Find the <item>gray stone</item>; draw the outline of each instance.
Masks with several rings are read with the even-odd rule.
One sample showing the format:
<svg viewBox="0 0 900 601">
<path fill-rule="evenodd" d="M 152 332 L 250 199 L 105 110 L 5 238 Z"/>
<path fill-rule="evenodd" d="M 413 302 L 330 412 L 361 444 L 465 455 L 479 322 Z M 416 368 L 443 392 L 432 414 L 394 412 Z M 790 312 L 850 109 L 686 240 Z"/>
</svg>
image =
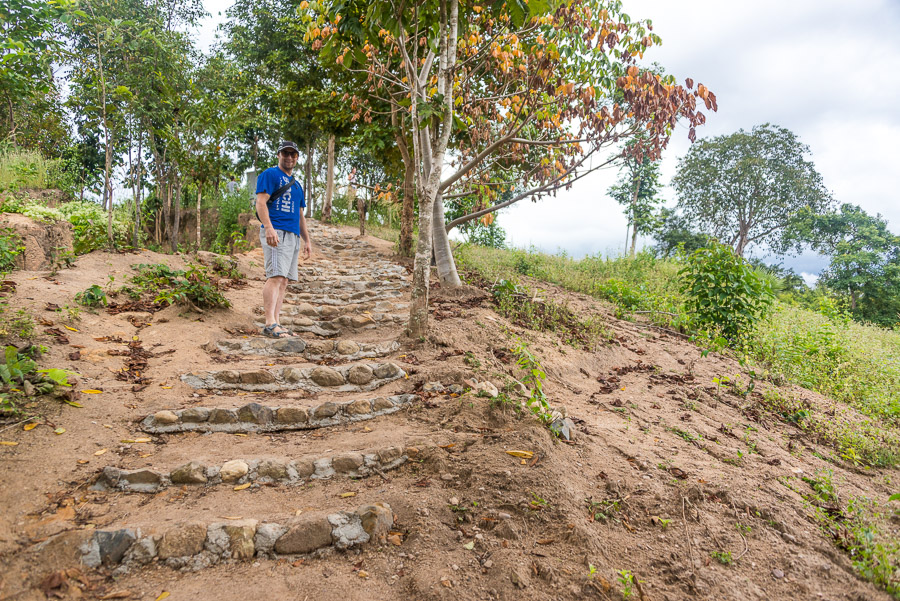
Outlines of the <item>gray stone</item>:
<svg viewBox="0 0 900 601">
<path fill-rule="evenodd" d="M 457 384 L 451 384 L 449 387 L 449 392 L 453 394 L 459 394 L 457 395 L 463 394 L 464 390 L 464 386 Z"/>
<path fill-rule="evenodd" d="M 313 370 L 310 377 L 317 385 L 330 387 L 335 386 L 339 386 L 344 384 L 344 378 L 339 372 L 331 368 L 323 366 L 319 366 Z"/>
<path fill-rule="evenodd" d="M 343 405 L 343 412 L 349 416 L 360 416 L 370 414 L 372 411 L 372 405 L 370 401 L 366 399 L 362 399 Z"/>
<path fill-rule="evenodd" d="M 359 515 L 354 513 L 340 512 L 328 516 L 328 521 L 333 527 L 332 534 L 335 547 L 342 550 L 368 542 L 371 539 L 362 526 Z"/>
<path fill-rule="evenodd" d="M 132 545 L 127 554 L 126 561 L 130 562 L 132 561 L 141 564 L 145 564 L 150 562 L 157 556 L 157 547 L 154 538 L 148 536 L 139 539 Z"/>
<path fill-rule="evenodd" d="M 178 526 L 167 531 L 162 537 L 158 545 L 158 555 L 161 560 L 172 558 L 191 556 L 200 552 L 203 548 L 207 533 L 207 527 L 201 523 L 194 522 Z"/>
<path fill-rule="evenodd" d="M 251 519 L 225 523 L 224 530 L 228 536 L 230 544 L 231 557 L 240 560 L 244 560 L 251 559 L 255 553 L 255 547 L 254 540 L 257 529 L 257 520 Z"/>
<path fill-rule="evenodd" d="M 303 407 L 283 407 L 276 410 L 276 421 L 285 424 L 293 424 L 306 423 L 308 420 L 308 416 L 307 409 Z"/>
<path fill-rule="evenodd" d="M 394 446 L 379 450 L 377 454 L 381 464 L 388 464 L 398 459 L 402 456 L 403 452 L 402 448 Z"/>
<path fill-rule="evenodd" d="M 242 478 L 247 475 L 249 471 L 249 467 L 247 463 L 241 460 L 232 460 L 225 463 L 221 468 L 219 474 L 223 482 L 234 482 Z"/>
<path fill-rule="evenodd" d="M 208 419 L 208 423 L 215 424 L 224 424 L 237 423 L 238 419 L 235 410 L 216 408 L 211 410 Z"/>
<path fill-rule="evenodd" d="M 172 424 L 178 422 L 179 418 L 173 411 L 168 410 L 165 410 L 154 413 L 154 421 L 156 424 L 165 425 Z"/>
<path fill-rule="evenodd" d="M 206 466 L 196 461 L 192 461 L 176 468 L 170 473 L 169 478 L 173 484 L 203 484 L 207 482 L 206 470 Z"/>
<path fill-rule="evenodd" d="M 275 551 L 280 554 L 288 554 L 309 553 L 318 549 L 332 544 L 332 527 L 324 513 L 309 513 L 298 516 L 290 522 L 288 530 L 281 536 L 277 540 L 274 547 Z"/>
<path fill-rule="evenodd" d="M 301 354 L 305 351 L 307 344 L 305 341 L 298 337 L 290 337 L 277 340 L 271 344 L 271 348 L 276 351 L 287 354 Z"/>
<path fill-rule="evenodd" d="M 332 350 L 334 343 L 330 341 L 313 340 L 309 342 L 307 346 L 307 353 L 314 355 L 321 355 L 329 353 Z"/>
<path fill-rule="evenodd" d="M 240 382 L 241 373 L 233 370 L 222 370 L 217 375 L 217 379 L 223 382 L 232 384 L 236 384 Z"/>
<path fill-rule="evenodd" d="M 99 548 L 101 563 L 105 565 L 111 565 L 118 564 L 122 559 L 135 540 L 134 530 L 126 529 L 111 531 L 96 531 L 96 538 Z"/>
<path fill-rule="evenodd" d="M 254 538 L 254 545 L 258 554 L 263 555 L 267 555 L 272 553 L 274 549 L 276 541 L 287 531 L 287 527 L 274 523 L 264 523 L 257 526 L 256 532 Z"/>
<path fill-rule="evenodd" d="M 372 381 L 374 377 L 374 373 L 371 367 L 364 365 L 355 365 L 348 371 L 348 379 L 352 384 L 359 385 L 365 385 Z"/>
<path fill-rule="evenodd" d="M 347 473 L 357 471 L 363 464 L 364 460 L 362 454 L 356 453 L 347 453 L 332 457 L 332 467 L 336 473 Z"/>
<path fill-rule="evenodd" d="M 295 470 L 299 478 L 309 478 L 315 471 L 315 467 L 313 461 L 309 459 L 300 459 L 294 461 L 293 464 Z"/>
<path fill-rule="evenodd" d="M 342 340 L 337 342 L 336 349 L 337 352 L 342 355 L 353 355 L 357 353 L 360 349 L 359 345 L 355 342 L 347 340 Z"/>
<path fill-rule="evenodd" d="M 282 370 L 282 378 L 286 381 L 292 383 L 297 383 L 303 381 L 305 378 L 303 371 L 295 367 L 287 367 Z"/>
<path fill-rule="evenodd" d="M 391 363 L 384 363 L 375 368 L 374 373 L 377 378 L 381 379 L 388 378 L 392 377 L 396 375 L 401 371 L 399 367 L 395 364 Z"/>
<path fill-rule="evenodd" d="M 287 466 L 281 462 L 273 460 L 264 460 L 258 465 L 257 472 L 260 477 L 267 477 L 276 480 L 280 480 L 287 479 L 288 475 Z"/>
<path fill-rule="evenodd" d="M 244 347 L 241 341 L 224 340 L 219 342 L 219 346 L 227 350 L 240 350 Z"/>
<path fill-rule="evenodd" d="M 391 409 L 395 406 L 391 401 L 392 400 L 382 397 L 374 399 L 372 403 L 374 411 L 381 411 Z"/>
<path fill-rule="evenodd" d="M 523 569 L 513 569 L 510 574 L 510 580 L 515 587 L 521 589 L 526 588 L 529 584 L 529 580 L 526 571 Z"/>
<path fill-rule="evenodd" d="M 147 469 L 141 469 L 129 472 L 121 471 L 120 478 L 131 485 L 149 485 L 158 486 L 161 482 L 160 474 L 154 471 Z"/>
<path fill-rule="evenodd" d="M 263 370 L 258 370 L 254 371 L 242 372 L 240 375 L 240 384 L 257 385 L 262 385 L 275 383 L 276 379 L 274 375 L 267 371 Z"/>
<path fill-rule="evenodd" d="M 264 338 L 255 338 L 248 341 L 248 345 L 251 349 L 258 350 L 262 350 L 268 347 L 268 341 Z"/>
<path fill-rule="evenodd" d="M 485 395 L 491 398 L 495 398 L 499 395 L 499 391 L 494 384 L 488 381 L 479 382 L 474 386 L 473 390 L 480 396 Z"/>
<path fill-rule="evenodd" d="M 317 419 L 323 419 L 332 417 L 338 413 L 340 406 L 332 402 L 327 402 L 311 410 L 313 417 Z"/>
<path fill-rule="evenodd" d="M 375 503 L 359 507 L 356 512 L 359 516 L 361 521 L 362 526 L 372 541 L 385 542 L 386 537 L 393 525 L 393 514 L 389 505 L 385 503 Z"/>
<path fill-rule="evenodd" d="M 444 386 L 439 382 L 429 382 L 425 383 L 422 390 L 427 393 L 442 393 L 446 390 Z"/>
<path fill-rule="evenodd" d="M 549 424 L 549 429 L 558 436 L 567 440 L 575 440 L 575 424 L 570 418 L 566 417 L 567 418 L 558 418 Z"/>
<path fill-rule="evenodd" d="M 272 422 L 272 410 L 268 407 L 263 406 L 257 403 L 250 403 L 236 410 L 239 421 L 260 424 L 266 424 Z"/>
<path fill-rule="evenodd" d="M 518 531 L 510 521 L 504 521 L 494 529 L 494 533 L 497 537 L 508 540 L 516 540 L 520 537 Z"/>
<path fill-rule="evenodd" d="M 185 423 L 198 423 L 207 421 L 210 412 L 209 409 L 203 408 L 190 408 L 182 411 L 181 414 L 181 421 Z"/>
</svg>

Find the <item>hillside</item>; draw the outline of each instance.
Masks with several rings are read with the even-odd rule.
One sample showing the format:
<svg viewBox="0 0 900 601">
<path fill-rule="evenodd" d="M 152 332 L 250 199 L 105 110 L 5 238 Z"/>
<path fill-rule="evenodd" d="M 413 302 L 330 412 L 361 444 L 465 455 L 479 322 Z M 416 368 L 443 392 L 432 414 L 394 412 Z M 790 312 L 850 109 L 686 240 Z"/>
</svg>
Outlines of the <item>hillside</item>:
<svg viewBox="0 0 900 601">
<path fill-rule="evenodd" d="M 200 313 L 179 304 L 157 311 L 68 311 L 76 295 L 94 284 L 126 284 L 135 264 L 163 263 L 182 269 L 186 256 L 92 252 L 58 273 L 16 271 L 10 305 L 32 313 L 46 351 L 39 364 L 80 373 L 73 395 L 77 407 L 43 396 L 24 409 L 35 421 L 11 416 L 0 428 L 0 471 L 0 599 L 88 598 L 169 599 L 594 599 L 890 599 L 884 588 L 897 585 L 894 551 L 900 528 L 886 501 L 897 489 L 892 469 L 867 468 L 836 458 L 831 448 L 771 411 L 773 397 L 825 413 L 844 406 L 805 389 L 759 381 L 749 390 L 750 375 L 733 359 L 702 351 L 678 333 L 618 319 L 611 305 L 543 283 L 542 294 L 597 325 L 596 336 L 570 346 L 558 333 L 527 330 L 498 314 L 487 291 L 476 287 L 432 292 L 432 336 L 422 341 L 402 337 L 410 276 L 384 241 L 312 222 L 313 259 L 303 264 L 285 310 L 299 338 L 274 341 L 257 336 L 261 306 L 261 251 L 240 255 L 239 267 L 249 278 L 225 289 L 231 308 Z M 546 374 L 543 389 L 552 407 L 564 409 L 574 430 L 566 442 L 522 409 L 522 342 Z"/>
</svg>

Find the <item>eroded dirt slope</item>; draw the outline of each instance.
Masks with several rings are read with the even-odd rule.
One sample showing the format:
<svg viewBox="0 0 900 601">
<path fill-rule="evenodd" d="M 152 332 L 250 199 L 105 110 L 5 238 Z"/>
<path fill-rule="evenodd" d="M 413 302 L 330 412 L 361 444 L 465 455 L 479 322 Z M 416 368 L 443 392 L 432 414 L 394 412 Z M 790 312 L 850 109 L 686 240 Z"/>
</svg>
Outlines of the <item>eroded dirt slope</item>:
<svg viewBox="0 0 900 601">
<path fill-rule="evenodd" d="M 635 575 L 634 599 L 889 599 L 858 577 L 850 562 L 812 521 L 800 477 L 830 469 L 842 495 L 886 499 L 890 474 L 824 461 L 831 453 L 733 393 L 717 388 L 713 379 L 742 373 L 734 361 L 701 352 L 682 338 L 616 319 L 596 301 L 544 287 L 582 316 L 603 316 L 610 338 L 589 352 L 564 345 L 555 334 L 527 331 L 498 316 L 483 290 L 433 291 L 433 335 L 425 342 L 403 339 L 409 277 L 382 240 L 354 238 L 352 230 L 313 224 L 314 258 L 301 266 L 301 281 L 289 295 L 285 321 L 300 337 L 276 342 L 258 337 L 261 279 L 225 291 L 233 308 L 201 314 L 176 306 L 157 312 L 66 312 L 76 294 L 93 284 L 127 281 L 131 264 L 163 262 L 181 268 L 184 259 L 162 255 L 93 253 L 59 274 L 16 272 L 14 304 L 53 324 L 37 327 L 50 350 L 41 363 L 81 373 L 76 386 L 83 409 L 45 398 L 34 405 L 41 425 L 27 432 L 14 418 L 1 425 L 0 440 L 19 443 L 0 447 L 0 599 L 87 598 L 176 599 L 621 599 L 620 569 Z M 512 378 L 522 375 L 509 348 L 524 340 L 547 372 L 545 390 L 553 407 L 563 407 L 576 426 L 573 441 L 559 441 L 535 420 L 517 410 Z M 506 403 L 465 391 L 480 382 L 491 382 L 512 400 Z M 240 257 L 241 269 L 258 279 L 262 257 L 256 252 Z M 730 553 L 731 566 L 716 562 L 712 553 Z M 808 391 L 793 390 L 816 404 L 825 402 Z"/>
</svg>

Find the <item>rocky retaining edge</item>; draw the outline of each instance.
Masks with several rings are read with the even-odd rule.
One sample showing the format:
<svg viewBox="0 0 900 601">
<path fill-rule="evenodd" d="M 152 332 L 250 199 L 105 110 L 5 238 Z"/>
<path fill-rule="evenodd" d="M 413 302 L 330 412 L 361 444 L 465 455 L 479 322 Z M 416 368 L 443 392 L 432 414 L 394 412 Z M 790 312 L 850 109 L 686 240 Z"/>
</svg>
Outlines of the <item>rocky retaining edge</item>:
<svg viewBox="0 0 900 601">
<path fill-rule="evenodd" d="M 363 477 L 397 468 L 408 460 L 410 454 L 415 455 L 419 449 L 394 446 L 360 452 L 350 452 L 318 458 L 311 457 L 294 460 L 262 459 L 245 460 L 239 459 L 228 461 L 220 466 L 209 466 L 197 461 L 191 461 L 166 473 L 148 469 L 125 470 L 111 466 L 105 467 L 92 488 L 96 490 L 115 490 L 152 493 L 172 485 L 215 485 L 219 484 L 240 485 L 250 482 L 256 485 L 275 482 L 287 484 L 301 484 L 311 479 L 327 479 L 336 476 Z"/>
<path fill-rule="evenodd" d="M 394 363 L 381 363 L 379 364 L 360 364 L 335 367 L 320 366 L 312 368 L 299 368 L 290 366 L 276 371 L 262 370 L 244 371 L 228 370 L 198 373 L 189 373 L 181 376 L 182 381 L 195 388 L 218 389 L 235 389 L 247 391 L 273 391 L 302 389 L 311 392 L 320 392 L 326 389 L 336 392 L 353 392 L 370 391 L 390 382 L 405 377 L 406 373 Z"/>
<path fill-rule="evenodd" d="M 216 346 L 222 352 L 270 356 L 301 356 L 310 361 L 320 361 L 326 359 L 336 359 L 348 361 L 386 356 L 399 349 L 401 345 L 396 341 L 379 344 L 358 343 L 350 340 L 328 341 L 315 340 L 307 342 L 297 337 L 275 339 L 258 337 L 247 339 L 233 339 L 217 341 Z"/>
<path fill-rule="evenodd" d="M 209 408 L 195 407 L 178 411 L 164 410 L 148 416 L 141 421 L 140 426 L 143 431 L 149 433 L 165 433 L 195 431 L 206 432 L 263 432 L 311 429 L 370 419 L 397 411 L 419 398 L 414 393 L 338 403 L 328 402 L 313 408 L 299 407 L 266 407 L 254 402 L 237 409 Z"/>
<path fill-rule="evenodd" d="M 127 528 L 109 531 L 76 530 L 61 534 L 35 547 L 37 553 L 53 553 L 61 549 L 74 549 L 76 558 L 86 567 L 119 566 L 117 574 L 126 573 L 130 568 L 157 561 L 174 568 L 197 570 L 225 560 L 249 560 L 255 558 L 305 555 L 329 548 L 343 550 L 371 542 L 384 542 L 394 522 L 393 514 L 389 505 L 384 502 L 359 506 L 355 511 L 323 512 L 310 512 L 285 520 L 281 523 L 259 521 L 255 519 L 240 519 L 212 523 L 192 522 L 177 525 L 160 534 L 144 534 L 141 529 Z"/>
</svg>

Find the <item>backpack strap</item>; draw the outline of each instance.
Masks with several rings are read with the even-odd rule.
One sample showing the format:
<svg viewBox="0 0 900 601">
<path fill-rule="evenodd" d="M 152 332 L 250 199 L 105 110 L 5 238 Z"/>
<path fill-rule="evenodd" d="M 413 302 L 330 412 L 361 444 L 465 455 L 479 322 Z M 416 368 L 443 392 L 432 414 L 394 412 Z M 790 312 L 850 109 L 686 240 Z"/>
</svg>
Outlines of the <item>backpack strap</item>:
<svg viewBox="0 0 900 601">
<path fill-rule="evenodd" d="M 289 189 L 297 182 L 294 176 L 291 176 L 290 181 L 286 184 L 277 189 L 270 197 L 267 201 L 267 206 L 275 199 L 279 197 L 283 194 Z M 254 210 L 257 220 L 260 220 L 257 212 Z"/>
</svg>

